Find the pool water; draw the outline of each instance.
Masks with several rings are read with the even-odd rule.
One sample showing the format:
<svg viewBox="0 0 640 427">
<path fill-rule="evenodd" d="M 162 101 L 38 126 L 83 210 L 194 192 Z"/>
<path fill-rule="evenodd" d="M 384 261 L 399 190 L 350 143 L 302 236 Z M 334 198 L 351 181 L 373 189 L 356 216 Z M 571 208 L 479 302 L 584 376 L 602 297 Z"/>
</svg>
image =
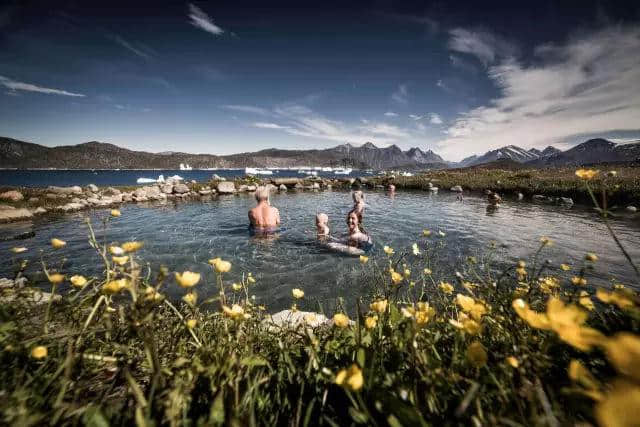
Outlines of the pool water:
<svg viewBox="0 0 640 427">
<path fill-rule="evenodd" d="M 217 294 L 217 290 L 208 260 L 216 256 L 231 261 L 234 267 L 226 277 L 238 281 L 243 273 L 251 272 L 258 280 L 252 291 L 258 302 L 267 304 L 271 311 L 291 305 L 291 288 L 304 289 L 306 308 L 317 309 L 315 301 L 332 306 L 341 298 L 353 299 L 355 279 L 361 275 L 363 268 L 358 259 L 329 252 L 315 241 L 315 213 L 324 212 L 329 215 L 332 235 L 346 235 L 346 215 L 352 205 L 350 193 L 345 191 L 291 192 L 272 195 L 272 204 L 280 209 L 283 230 L 267 239 L 251 235 L 247 225 L 247 211 L 256 204 L 251 195 L 220 196 L 207 201 L 138 205 L 122 205 L 122 216 L 109 222 L 106 242 L 143 241 L 146 246 L 137 254 L 155 270 L 164 264 L 172 271 L 190 270 L 204 273 L 204 280 L 197 288 L 202 296 Z M 460 202 L 453 193 L 399 192 L 392 196 L 382 191 L 367 192 L 364 225 L 375 242 L 369 257 L 383 262 L 387 255 L 381 250 L 384 245 L 406 250 L 415 242 L 423 245 L 422 229 L 434 231 L 429 241 L 440 241 L 442 261 L 453 267 L 439 269 L 451 280 L 460 261 L 471 255 L 482 253 L 493 240 L 508 261 L 529 257 L 538 249 L 540 236 L 549 236 L 555 243 L 542 254 L 557 267 L 561 262 L 579 266 L 586 252 L 598 253 L 599 259 L 589 276 L 589 283 L 610 286 L 613 280 L 631 285 L 637 281 L 632 270 L 596 215 L 586 208 L 568 208 L 507 200 L 496 210 L 488 209 L 484 197 L 467 196 Z M 45 259 L 53 261 L 66 256 L 63 272 L 68 274 L 83 273 L 101 274 L 100 258 L 87 245 L 88 230 L 81 213 L 0 226 L 0 238 L 34 230 L 35 238 L 0 242 L 0 251 L 7 255 L 12 246 L 27 246 L 29 251 L 19 256 L 5 255 L 0 262 L 0 277 L 12 277 L 16 258 L 30 258 L 29 273 L 34 274 L 39 268 L 40 249 L 44 249 Z M 613 222 L 613 228 L 633 259 L 640 260 L 640 224 L 634 219 L 620 219 Z M 90 214 L 100 242 L 104 237 L 100 220 L 108 215 L 109 210 L 97 210 Z M 64 249 L 52 253 L 49 242 L 53 236 L 68 242 Z M 168 293 L 179 295 L 183 292 L 170 280 Z"/>
</svg>

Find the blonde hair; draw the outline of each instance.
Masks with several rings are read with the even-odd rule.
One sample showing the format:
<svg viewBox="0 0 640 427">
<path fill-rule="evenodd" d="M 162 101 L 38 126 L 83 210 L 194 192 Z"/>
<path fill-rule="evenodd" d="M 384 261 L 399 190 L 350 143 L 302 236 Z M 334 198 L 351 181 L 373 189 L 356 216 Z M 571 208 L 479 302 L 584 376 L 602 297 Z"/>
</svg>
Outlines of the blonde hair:
<svg viewBox="0 0 640 427">
<path fill-rule="evenodd" d="M 255 196 L 257 202 L 265 201 L 269 201 L 269 196 L 270 194 L 268 188 L 264 186 L 260 186 L 256 189 Z"/>
<path fill-rule="evenodd" d="M 325 213 L 318 213 L 316 216 L 316 222 L 327 224 L 329 220 L 329 218 L 327 214 Z"/>
</svg>

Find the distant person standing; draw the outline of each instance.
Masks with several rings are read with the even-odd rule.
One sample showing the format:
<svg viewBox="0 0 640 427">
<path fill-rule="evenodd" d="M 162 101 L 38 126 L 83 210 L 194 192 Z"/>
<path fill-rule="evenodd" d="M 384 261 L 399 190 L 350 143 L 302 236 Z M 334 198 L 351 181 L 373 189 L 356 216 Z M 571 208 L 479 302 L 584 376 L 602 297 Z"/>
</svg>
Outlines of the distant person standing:
<svg viewBox="0 0 640 427">
<path fill-rule="evenodd" d="M 269 191 L 267 187 L 261 186 L 256 189 L 255 196 L 257 202 L 257 206 L 249 211 L 248 215 L 251 226 L 255 228 L 263 231 L 277 227 L 280 223 L 280 217 L 278 209 L 270 205 L 269 200 Z"/>
</svg>

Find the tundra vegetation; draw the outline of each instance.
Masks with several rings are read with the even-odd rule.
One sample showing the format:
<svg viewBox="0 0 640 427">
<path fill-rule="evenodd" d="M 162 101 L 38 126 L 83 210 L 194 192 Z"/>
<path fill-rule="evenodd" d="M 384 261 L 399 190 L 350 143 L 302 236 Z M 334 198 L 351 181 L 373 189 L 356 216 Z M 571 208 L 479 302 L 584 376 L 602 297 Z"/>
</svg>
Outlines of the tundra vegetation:
<svg viewBox="0 0 640 427">
<path fill-rule="evenodd" d="M 18 276 L 28 262 L 40 262 L 54 294 L 64 281 L 70 281 L 71 291 L 40 305 L 29 288 L 5 289 L 0 308 L 0 396 L 0 418 L 7 425 L 79 424 L 100 425 L 402 425 L 566 425 L 586 422 L 606 426 L 637 426 L 637 416 L 632 409 L 640 407 L 640 299 L 636 291 L 639 281 L 596 290 L 588 284 L 593 267 L 600 268 L 597 254 L 586 253 L 581 264 L 567 265 L 543 261 L 552 238 L 541 237 L 537 253 L 497 273 L 492 266 L 496 260 L 492 249 L 459 265 L 440 265 L 434 254 L 447 235 L 424 230 L 405 249 L 388 247 L 378 256 L 360 257 L 362 294 L 350 310 L 340 307 L 324 322 L 319 314 L 305 313 L 302 321 L 294 325 L 273 325 L 267 308 L 254 302 L 251 289 L 261 284 L 252 273 L 224 259 L 224 254 L 210 260 L 211 273 L 150 271 L 137 254 L 144 242 L 98 242 L 88 220 L 88 250 L 97 251 L 104 264 L 104 275 L 92 278 L 65 267 L 65 242 L 55 238 L 36 260 L 23 248 L 14 249 Z M 298 284 L 292 284 L 292 310 L 312 308 Z M 116 227 L 127 215 L 115 209 L 103 219 L 105 228 Z M 578 170 L 582 186 L 599 202 L 590 188 L 598 174 Z M 210 299 L 197 297 L 202 287 L 215 287 L 220 292 Z M 180 289 L 181 299 L 164 298 L 170 288 Z M 599 205 L 604 222 L 609 211 Z"/>
</svg>

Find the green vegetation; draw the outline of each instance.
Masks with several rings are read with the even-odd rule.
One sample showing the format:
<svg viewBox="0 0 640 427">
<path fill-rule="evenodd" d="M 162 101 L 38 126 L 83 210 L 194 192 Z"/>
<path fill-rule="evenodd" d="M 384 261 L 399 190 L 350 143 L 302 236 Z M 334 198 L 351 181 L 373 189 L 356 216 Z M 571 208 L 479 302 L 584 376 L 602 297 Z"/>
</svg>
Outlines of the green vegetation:
<svg viewBox="0 0 640 427">
<path fill-rule="evenodd" d="M 26 289 L 6 289 L 0 304 L 0 359 L 4 369 L 0 373 L 0 420 L 6 425 L 78 424 L 101 425 L 373 425 L 568 425 L 585 422 L 609 426 L 635 425 L 637 419 L 632 408 L 640 407 L 640 296 L 626 285 L 615 284 L 611 290 L 589 288 L 589 273 L 599 262 L 596 254 L 586 254 L 580 265 L 555 265 L 542 261 L 551 239 L 541 238 L 539 251 L 496 275 L 496 254 L 491 246 L 482 256 L 469 258 L 463 265 L 440 265 L 437 254 L 447 235 L 426 230 L 405 250 L 386 247 L 381 258 L 360 257 L 362 294 L 351 313 L 339 308 L 330 322 L 321 322 L 319 315 L 306 313 L 298 326 L 274 326 L 266 309 L 252 300 L 252 287 L 260 285 L 249 272 L 220 258 L 211 259 L 211 275 L 188 272 L 149 271 L 136 254 L 142 242 L 98 243 L 89 223 L 88 250 L 96 250 L 105 263 L 103 277 L 84 277 L 64 266 L 65 242 L 54 238 L 41 261 L 53 292 L 67 279 L 73 287 L 60 301 L 37 305 Z M 302 291 L 292 286 L 292 308 L 311 308 Z M 215 298 L 199 301 L 197 293 L 204 286 L 221 290 Z M 127 219 L 115 210 L 105 220 L 105 228 Z M 170 287 L 181 289 L 182 300 L 170 301 L 163 296 Z M 23 252 L 15 248 L 17 265 L 24 269 Z"/>
<path fill-rule="evenodd" d="M 410 177 L 404 177 L 398 176 L 391 180 L 387 177 L 374 180 L 384 184 L 393 182 L 398 189 L 409 189 L 426 190 L 430 181 L 435 186 L 448 191 L 452 186 L 460 185 L 466 190 L 482 192 L 487 189 L 498 193 L 504 196 L 511 196 L 518 192 L 528 197 L 538 194 L 554 197 L 571 197 L 577 202 L 588 204 L 592 203 L 591 199 L 581 180 L 575 174 L 575 169 L 569 168 L 527 169 L 514 170 L 486 169 L 477 167 L 451 170 L 437 170 Z M 593 190 L 600 195 L 603 188 L 607 188 L 609 201 L 612 206 L 616 205 L 623 207 L 629 204 L 640 205 L 640 167 L 614 167 L 617 176 L 613 177 L 605 175 L 606 169 L 592 183 Z"/>
</svg>

